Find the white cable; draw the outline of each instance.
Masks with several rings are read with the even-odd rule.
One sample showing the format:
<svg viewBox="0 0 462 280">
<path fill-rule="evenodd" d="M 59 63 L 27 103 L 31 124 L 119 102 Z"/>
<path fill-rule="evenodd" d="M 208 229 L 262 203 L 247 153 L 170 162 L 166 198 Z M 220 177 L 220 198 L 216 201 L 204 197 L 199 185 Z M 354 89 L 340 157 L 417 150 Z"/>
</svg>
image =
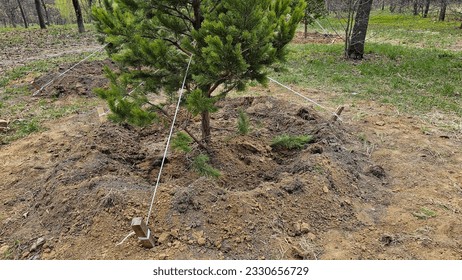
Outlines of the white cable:
<svg viewBox="0 0 462 280">
<path fill-rule="evenodd" d="M 128 234 L 122 241 L 115 245 L 118 246 L 119 246 L 123 244 L 127 239 L 135 234 L 136 233 L 132 232 Z"/>
<path fill-rule="evenodd" d="M 314 100 L 307 97 L 296 91 L 285 85 L 270 77 L 268 77 L 269 80 L 288 90 L 302 98 L 308 101 L 325 110 L 329 112 L 331 112 L 331 110 L 320 104 Z M 340 116 L 337 113 L 333 112 L 335 113 L 330 113 L 335 116 L 341 121 L 343 121 Z"/>
<path fill-rule="evenodd" d="M 187 66 L 182 86 L 179 94 L 178 101 L 175 113 L 173 119 L 170 131 L 165 148 L 165 149 L 162 161 L 158 175 L 156 185 L 155 185 L 148 214 L 146 218 L 146 225 L 148 225 L 155 199 L 155 198 L 160 181 L 168 150 L 173 133 L 176 120 L 179 110 L 187 78 L 193 55 L 191 55 Z"/>
<path fill-rule="evenodd" d="M 59 78 L 63 76 L 79 65 L 93 56 L 97 53 L 103 50 L 108 44 L 106 44 L 92 53 L 91 54 L 68 69 L 52 79 L 35 92 L 32 96 L 36 96 L 43 90 Z"/>
</svg>

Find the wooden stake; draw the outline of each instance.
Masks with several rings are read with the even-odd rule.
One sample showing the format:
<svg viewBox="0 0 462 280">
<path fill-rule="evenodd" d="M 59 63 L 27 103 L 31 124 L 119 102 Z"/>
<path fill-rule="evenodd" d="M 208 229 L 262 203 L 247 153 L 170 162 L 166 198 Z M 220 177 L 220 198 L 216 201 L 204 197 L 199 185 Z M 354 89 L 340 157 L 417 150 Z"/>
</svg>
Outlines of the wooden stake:
<svg viewBox="0 0 462 280">
<path fill-rule="evenodd" d="M 339 118 L 339 117 L 343 111 L 344 110 L 344 106 L 340 106 L 336 111 L 335 115 L 332 118 L 332 122 L 334 122 L 338 120 Z"/>
<path fill-rule="evenodd" d="M 145 248 L 153 248 L 155 244 L 155 242 L 153 238 L 150 230 L 144 222 L 142 218 L 140 217 L 135 217 L 137 218 L 133 218 L 131 226 L 141 243 Z"/>
</svg>

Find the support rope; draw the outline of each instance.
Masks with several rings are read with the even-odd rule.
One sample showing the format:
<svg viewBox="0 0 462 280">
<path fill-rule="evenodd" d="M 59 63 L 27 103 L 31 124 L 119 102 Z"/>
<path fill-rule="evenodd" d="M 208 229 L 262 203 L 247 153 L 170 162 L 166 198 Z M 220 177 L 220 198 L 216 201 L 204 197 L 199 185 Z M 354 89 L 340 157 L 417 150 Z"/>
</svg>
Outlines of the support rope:
<svg viewBox="0 0 462 280">
<path fill-rule="evenodd" d="M 45 84 L 32 95 L 33 96 L 35 97 L 47 87 L 61 77 L 65 75 L 76 67 L 90 58 L 96 54 L 102 51 L 108 44 L 106 44 L 95 51 L 65 71 L 61 73 L 55 77 Z"/>
<path fill-rule="evenodd" d="M 312 103 L 321 108 L 329 112 L 338 119 L 338 120 L 343 121 L 339 115 L 331 110 L 320 104 L 314 100 L 307 97 L 289 87 L 270 77 L 268 77 L 269 80 L 290 91 L 291 92 L 304 99 L 311 103 Z"/>
<path fill-rule="evenodd" d="M 162 161 L 158 175 L 155 187 L 154 188 L 150 206 L 147 217 L 146 218 L 146 226 L 147 224 L 148 226 L 151 215 L 155 199 L 163 169 L 167 155 L 168 150 L 173 133 L 176 121 L 180 106 L 181 102 L 182 96 L 184 92 L 186 81 L 190 67 L 192 61 L 193 55 L 191 55 L 187 66 L 182 86 L 179 95 L 176 110 L 173 118 L 172 123 L 166 145 Z"/>
</svg>

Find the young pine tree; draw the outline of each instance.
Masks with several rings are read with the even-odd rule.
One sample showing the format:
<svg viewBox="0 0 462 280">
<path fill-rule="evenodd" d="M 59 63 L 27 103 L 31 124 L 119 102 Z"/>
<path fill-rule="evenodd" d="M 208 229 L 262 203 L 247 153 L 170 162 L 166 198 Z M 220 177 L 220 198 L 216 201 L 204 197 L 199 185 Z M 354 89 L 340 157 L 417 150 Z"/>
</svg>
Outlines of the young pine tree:
<svg viewBox="0 0 462 280">
<path fill-rule="evenodd" d="M 299 23 L 304 16 L 305 0 L 128 0 L 104 0 L 102 7 L 92 9 L 96 27 L 101 34 L 101 41 L 108 44 L 107 49 L 110 56 L 121 67 L 117 73 L 107 71 L 111 84 L 109 89 L 99 91 L 99 95 L 107 101 L 111 109 L 113 119 L 141 125 L 147 125 L 156 118 L 157 107 L 149 102 L 148 93 L 161 93 L 174 96 L 181 85 L 190 56 L 192 56 L 191 67 L 186 79 L 185 105 L 192 114 L 201 116 L 202 139 L 206 142 L 210 142 L 210 114 L 216 111 L 215 103 L 226 96 L 233 89 L 242 90 L 251 79 L 265 84 L 267 72 L 273 64 L 284 60 L 287 45 L 291 40 Z M 129 90 L 135 88 L 141 84 L 133 93 Z"/>
</svg>

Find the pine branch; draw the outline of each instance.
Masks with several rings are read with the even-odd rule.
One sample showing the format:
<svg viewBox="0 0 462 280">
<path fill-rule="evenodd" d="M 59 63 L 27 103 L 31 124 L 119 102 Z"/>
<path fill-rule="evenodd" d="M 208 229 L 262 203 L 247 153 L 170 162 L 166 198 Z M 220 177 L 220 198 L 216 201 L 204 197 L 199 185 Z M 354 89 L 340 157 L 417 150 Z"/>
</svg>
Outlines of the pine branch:
<svg viewBox="0 0 462 280">
<path fill-rule="evenodd" d="M 163 38 L 161 39 L 170 43 L 178 49 L 189 56 L 193 55 L 192 54 L 180 46 L 178 42 L 171 39 L 165 38 Z"/>
<path fill-rule="evenodd" d="M 210 149 L 206 146 L 200 141 L 199 141 L 197 137 L 195 137 L 193 133 L 186 127 L 182 128 L 201 148 L 205 150 L 209 153 L 211 153 Z M 157 105 L 152 103 L 148 101 L 148 104 L 154 107 L 155 108 L 171 121 L 173 121 L 173 117 L 172 117 L 162 108 Z"/>
</svg>

